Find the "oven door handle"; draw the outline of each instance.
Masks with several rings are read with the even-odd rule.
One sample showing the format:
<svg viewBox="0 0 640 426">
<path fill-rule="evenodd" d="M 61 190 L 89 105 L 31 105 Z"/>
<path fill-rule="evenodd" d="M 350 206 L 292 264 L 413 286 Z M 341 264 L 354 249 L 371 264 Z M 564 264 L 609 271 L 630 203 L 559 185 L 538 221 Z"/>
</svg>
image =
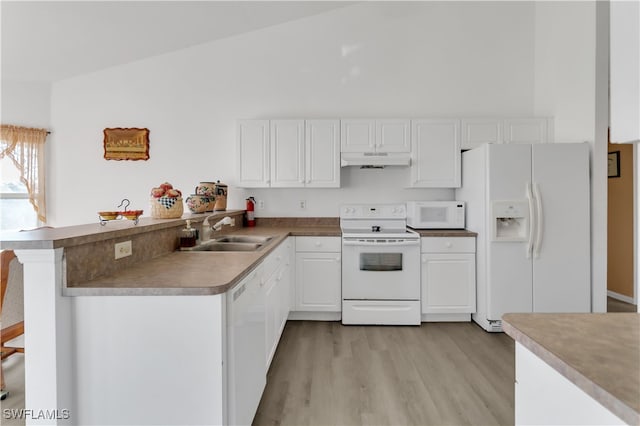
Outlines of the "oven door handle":
<svg viewBox="0 0 640 426">
<path fill-rule="evenodd" d="M 343 238 L 342 244 L 346 246 L 376 246 L 380 247 L 399 246 L 409 246 L 420 245 L 420 240 L 407 240 L 391 242 L 362 241 L 355 239 Z"/>
</svg>

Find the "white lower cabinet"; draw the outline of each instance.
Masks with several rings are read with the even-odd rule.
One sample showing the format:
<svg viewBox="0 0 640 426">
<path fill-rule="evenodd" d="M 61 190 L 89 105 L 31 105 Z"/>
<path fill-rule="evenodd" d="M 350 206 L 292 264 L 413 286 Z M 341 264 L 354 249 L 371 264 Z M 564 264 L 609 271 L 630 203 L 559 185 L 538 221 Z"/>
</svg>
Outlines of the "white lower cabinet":
<svg viewBox="0 0 640 426">
<path fill-rule="evenodd" d="M 280 301 L 278 300 L 280 296 L 280 282 L 278 279 L 277 274 L 275 274 L 265 282 L 265 288 L 265 343 L 266 369 L 268 370 L 279 340 L 278 331 L 279 327 L 278 314 Z"/>
<path fill-rule="evenodd" d="M 265 371 L 268 370 L 276 350 L 289 313 L 290 301 L 290 288 L 291 284 L 290 275 L 290 253 L 291 243 L 289 238 L 273 253 L 267 261 L 272 260 L 275 264 L 275 269 L 269 277 L 264 277 L 265 282 L 264 286 L 265 296 L 265 314 L 266 320 L 265 329 L 265 345 L 266 367 Z"/>
<path fill-rule="evenodd" d="M 295 302 L 293 319 L 340 319 L 341 305 L 341 237 L 296 237 L 296 247 Z M 312 313 L 327 313 L 330 315 L 316 315 Z"/>
<path fill-rule="evenodd" d="M 627 424 L 597 401 L 519 342 L 516 342 L 515 425 L 622 425 Z"/>
<path fill-rule="evenodd" d="M 422 237 L 421 271 L 421 293 L 422 321 L 469 321 L 471 313 L 476 311 L 476 276 L 475 237 Z"/>
</svg>

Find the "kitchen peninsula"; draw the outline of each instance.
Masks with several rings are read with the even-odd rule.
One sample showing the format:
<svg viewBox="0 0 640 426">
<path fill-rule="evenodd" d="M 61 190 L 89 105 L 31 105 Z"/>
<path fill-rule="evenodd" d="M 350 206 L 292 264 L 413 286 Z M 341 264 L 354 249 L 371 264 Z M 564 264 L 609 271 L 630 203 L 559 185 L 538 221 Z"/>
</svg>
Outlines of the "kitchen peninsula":
<svg viewBox="0 0 640 426">
<path fill-rule="evenodd" d="M 136 227 L 131 221 L 112 221 L 101 227 L 98 223 L 62 228 L 48 228 L 2 235 L 2 249 L 13 249 L 24 267 L 26 340 L 28 347 L 25 363 L 25 409 L 51 411 L 55 418 L 27 419 L 27 424 L 225 424 L 231 421 L 227 416 L 228 378 L 226 318 L 228 294 L 274 262 L 265 265 L 276 253 L 280 256 L 289 235 L 340 236 L 340 229 L 335 219 L 310 219 L 280 223 L 275 222 L 254 228 L 241 228 L 243 211 L 228 211 L 215 214 L 212 221 L 228 216 L 236 219 L 236 227 L 225 227 L 222 232 L 272 236 L 271 240 L 257 252 L 177 252 L 178 236 L 185 223 L 184 219 L 142 219 Z M 132 255 L 114 261 L 114 243 L 132 241 Z M 207 214 L 188 216 L 197 227 Z M 54 415 L 68 409 L 70 417 Z"/>
<path fill-rule="evenodd" d="M 504 331 L 516 341 L 515 424 L 640 424 L 640 313 L 571 313 L 559 314 L 522 313 L 503 315 Z"/>
</svg>

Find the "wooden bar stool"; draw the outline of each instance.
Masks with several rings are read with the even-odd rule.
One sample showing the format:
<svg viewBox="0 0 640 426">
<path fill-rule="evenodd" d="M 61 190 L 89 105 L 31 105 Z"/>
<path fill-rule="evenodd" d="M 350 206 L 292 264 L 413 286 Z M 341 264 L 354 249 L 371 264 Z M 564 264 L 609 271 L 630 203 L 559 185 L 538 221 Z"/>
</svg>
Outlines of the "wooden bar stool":
<svg viewBox="0 0 640 426">
<path fill-rule="evenodd" d="M 0 332 L 0 351 L 2 360 L 15 353 L 24 353 L 24 348 L 10 345 L 8 342 L 24 334 L 24 320 L 3 328 Z M 13 250 L 2 250 L 0 254 L 0 319 L 1 317 L 9 280 L 10 263 L 15 257 Z M 4 400 L 9 393 L 5 390 L 5 385 L 3 369 L 0 362 L 0 400 Z"/>
</svg>

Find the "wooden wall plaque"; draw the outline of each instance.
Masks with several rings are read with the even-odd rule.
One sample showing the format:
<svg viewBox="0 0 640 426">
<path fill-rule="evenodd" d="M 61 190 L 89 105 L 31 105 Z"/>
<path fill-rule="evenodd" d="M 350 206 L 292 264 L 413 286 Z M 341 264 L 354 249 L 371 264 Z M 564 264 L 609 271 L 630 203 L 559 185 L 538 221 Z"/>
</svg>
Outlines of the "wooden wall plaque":
<svg viewBox="0 0 640 426">
<path fill-rule="evenodd" d="M 104 128 L 104 158 L 107 160 L 145 160 L 149 159 L 149 129 L 145 128 Z"/>
</svg>

